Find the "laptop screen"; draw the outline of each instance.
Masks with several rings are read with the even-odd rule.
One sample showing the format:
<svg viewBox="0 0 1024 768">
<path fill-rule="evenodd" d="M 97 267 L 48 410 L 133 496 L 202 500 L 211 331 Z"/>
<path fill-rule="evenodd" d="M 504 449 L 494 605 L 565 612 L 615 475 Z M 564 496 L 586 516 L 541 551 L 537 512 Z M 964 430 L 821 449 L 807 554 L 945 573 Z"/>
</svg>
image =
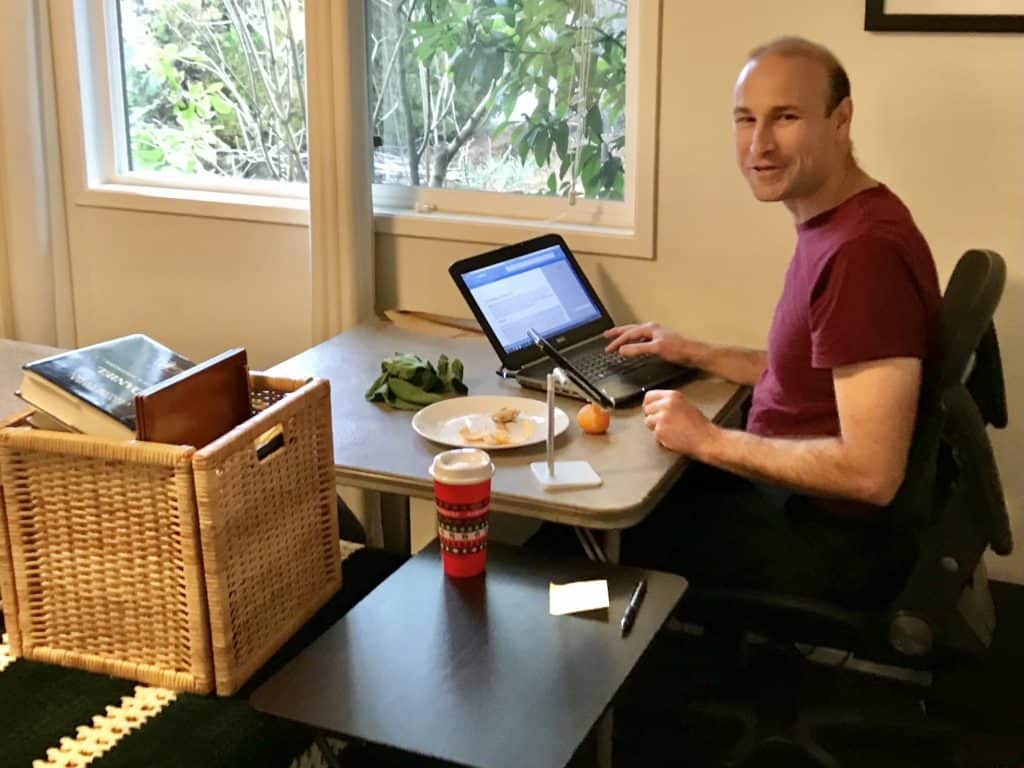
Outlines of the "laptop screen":
<svg viewBox="0 0 1024 768">
<path fill-rule="evenodd" d="M 562 247 L 558 244 L 464 273 L 461 277 L 499 343 L 508 355 L 532 345 L 526 330 L 532 328 L 547 337 L 564 333 L 600 318 L 602 314 L 601 307 L 581 280 Z"/>
</svg>

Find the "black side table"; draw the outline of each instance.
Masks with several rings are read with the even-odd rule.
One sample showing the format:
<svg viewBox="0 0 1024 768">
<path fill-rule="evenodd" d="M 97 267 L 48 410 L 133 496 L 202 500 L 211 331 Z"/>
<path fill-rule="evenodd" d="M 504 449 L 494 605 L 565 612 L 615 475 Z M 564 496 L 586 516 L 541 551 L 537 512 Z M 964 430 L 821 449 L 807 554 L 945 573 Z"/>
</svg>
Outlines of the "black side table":
<svg viewBox="0 0 1024 768">
<path fill-rule="evenodd" d="M 458 581 L 443 576 L 436 544 L 411 559 L 255 693 L 249 700 L 255 709 L 332 734 L 478 768 L 562 768 L 598 720 L 686 589 L 686 580 L 675 575 L 577 559 L 550 560 L 518 548 L 490 543 L 486 575 Z M 607 578 L 611 603 L 607 611 L 557 617 L 549 615 L 549 583 Z M 641 576 L 647 578 L 647 594 L 630 635 L 621 637 L 618 623 L 633 587 Z"/>
</svg>

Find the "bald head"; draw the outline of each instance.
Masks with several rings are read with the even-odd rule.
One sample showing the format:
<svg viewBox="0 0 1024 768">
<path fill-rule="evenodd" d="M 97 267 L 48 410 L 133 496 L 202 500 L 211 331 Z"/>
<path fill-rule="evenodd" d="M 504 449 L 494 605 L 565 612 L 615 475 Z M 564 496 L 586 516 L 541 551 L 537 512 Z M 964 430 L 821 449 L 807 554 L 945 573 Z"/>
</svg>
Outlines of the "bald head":
<svg viewBox="0 0 1024 768">
<path fill-rule="evenodd" d="M 837 201 L 836 193 L 851 180 L 866 178 L 853 159 L 850 135 L 853 109 L 847 77 L 835 57 L 823 47 L 798 38 L 783 38 L 759 47 L 752 52 L 737 80 L 733 95 L 733 117 L 737 162 L 758 201 L 783 201 L 799 222 Z"/>
<path fill-rule="evenodd" d="M 756 47 L 749 52 L 747 67 L 768 56 L 779 56 L 785 58 L 803 58 L 811 61 L 820 66 L 825 80 L 825 117 L 830 116 L 839 104 L 846 98 L 851 97 L 851 88 L 847 73 L 835 55 L 827 48 L 804 38 L 793 36 L 788 36 L 775 39 Z"/>
</svg>

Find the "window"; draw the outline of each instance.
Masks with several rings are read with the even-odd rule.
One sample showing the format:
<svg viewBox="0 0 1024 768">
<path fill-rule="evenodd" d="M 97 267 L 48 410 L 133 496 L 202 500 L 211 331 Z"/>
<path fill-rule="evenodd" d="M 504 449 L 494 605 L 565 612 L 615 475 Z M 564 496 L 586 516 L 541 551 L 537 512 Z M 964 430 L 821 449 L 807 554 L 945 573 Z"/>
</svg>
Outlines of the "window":
<svg viewBox="0 0 1024 768">
<path fill-rule="evenodd" d="M 534 0 L 530 2 L 394 2 L 390 0 L 368 0 L 371 126 L 375 137 L 374 174 L 377 181 L 386 184 L 621 200 L 624 189 L 627 5 L 623 0 Z"/>
<path fill-rule="evenodd" d="M 399 234 L 431 233 L 430 218 L 450 232 L 455 218 L 468 239 L 502 240 L 486 233 L 486 222 L 516 222 L 527 227 L 601 230 L 618 241 L 610 250 L 619 252 L 627 239 L 639 256 L 638 230 L 646 230 L 650 207 L 637 213 L 639 200 L 647 200 L 653 185 L 653 141 L 655 97 L 652 72 L 657 67 L 658 3 L 633 0 L 366 0 L 370 125 L 374 143 L 374 198 L 378 213 L 393 213 L 395 220 L 384 228 Z"/>
<path fill-rule="evenodd" d="M 652 256 L 660 3 L 647 0 L 363 0 L 367 50 L 347 54 L 366 57 L 368 114 L 353 109 L 354 119 L 370 119 L 377 230 L 398 235 L 502 244 L 557 228 L 578 251 Z M 305 0 L 81 0 L 52 9 L 57 69 L 64 93 L 81 89 L 82 204 L 300 223 L 308 222 L 308 167 Z M 336 45 L 334 36 L 324 36 L 316 45 Z"/>
<path fill-rule="evenodd" d="M 200 175 L 305 183 L 309 175 L 306 125 L 304 0 L 115 0 L 118 24 L 115 44 L 119 49 L 121 95 L 124 113 L 125 139 L 118 148 L 118 167 L 124 171 L 152 172 L 173 177 Z"/>
<path fill-rule="evenodd" d="M 81 181 L 73 202 L 78 205 L 308 225 L 308 146 L 306 124 L 304 0 L 81 0 L 53 4 L 50 13 L 57 92 L 65 95 L 62 117 L 70 147 L 81 146 L 81 153 L 70 152 L 63 158 L 69 178 Z"/>
</svg>

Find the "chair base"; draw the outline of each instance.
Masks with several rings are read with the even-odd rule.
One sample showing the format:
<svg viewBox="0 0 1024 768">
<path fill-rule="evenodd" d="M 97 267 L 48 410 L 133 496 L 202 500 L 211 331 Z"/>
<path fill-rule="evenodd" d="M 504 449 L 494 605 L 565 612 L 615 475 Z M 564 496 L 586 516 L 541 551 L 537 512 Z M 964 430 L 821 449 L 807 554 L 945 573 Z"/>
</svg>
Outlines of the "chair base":
<svg viewBox="0 0 1024 768">
<path fill-rule="evenodd" d="M 912 755 L 920 742 L 925 754 L 949 754 L 955 747 L 958 728 L 931 715 L 923 701 L 930 689 L 889 675 L 879 676 L 875 669 L 863 670 L 847 665 L 831 674 L 825 667 L 841 665 L 816 663 L 794 648 L 762 643 L 741 642 L 738 655 L 725 660 L 726 685 L 712 693 L 716 699 L 700 701 L 691 706 L 688 712 L 739 725 L 740 737 L 717 765 L 723 768 L 763 768 L 769 766 L 839 768 L 847 764 L 840 754 L 858 752 L 841 747 L 890 742 Z M 834 701 L 866 684 L 870 700 L 881 697 L 885 704 L 869 703 L 845 711 L 831 708 Z M 801 706 L 807 698 L 828 702 L 828 709 Z M 728 695 L 735 685 L 735 694 L 731 701 Z M 855 765 L 872 765 L 859 760 Z"/>
</svg>

